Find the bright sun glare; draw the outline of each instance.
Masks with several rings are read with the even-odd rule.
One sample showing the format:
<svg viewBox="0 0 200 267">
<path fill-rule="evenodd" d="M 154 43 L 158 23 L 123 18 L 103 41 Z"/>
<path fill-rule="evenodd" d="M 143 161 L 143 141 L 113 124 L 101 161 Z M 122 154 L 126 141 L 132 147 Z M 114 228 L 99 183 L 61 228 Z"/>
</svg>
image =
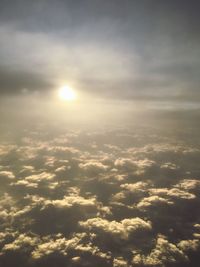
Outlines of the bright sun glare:
<svg viewBox="0 0 200 267">
<path fill-rule="evenodd" d="M 75 91 L 71 88 L 67 86 L 64 86 L 60 88 L 58 94 L 60 99 L 66 101 L 74 101 L 77 97 Z"/>
</svg>

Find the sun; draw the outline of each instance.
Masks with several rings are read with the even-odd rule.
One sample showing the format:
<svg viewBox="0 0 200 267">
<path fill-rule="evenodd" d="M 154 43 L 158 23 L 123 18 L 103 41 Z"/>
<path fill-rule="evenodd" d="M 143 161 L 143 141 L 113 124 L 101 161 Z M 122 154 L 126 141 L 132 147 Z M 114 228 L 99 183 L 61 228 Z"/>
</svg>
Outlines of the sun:
<svg viewBox="0 0 200 267">
<path fill-rule="evenodd" d="M 72 101 L 76 100 L 77 96 L 74 90 L 71 88 L 67 86 L 64 86 L 60 88 L 58 92 L 58 95 L 61 100 L 66 101 Z"/>
</svg>

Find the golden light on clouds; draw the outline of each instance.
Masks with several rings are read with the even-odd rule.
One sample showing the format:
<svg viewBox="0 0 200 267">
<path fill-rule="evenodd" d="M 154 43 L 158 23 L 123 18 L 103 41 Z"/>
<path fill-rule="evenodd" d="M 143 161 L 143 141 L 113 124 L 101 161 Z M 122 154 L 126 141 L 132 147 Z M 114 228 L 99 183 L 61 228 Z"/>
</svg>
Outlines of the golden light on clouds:
<svg viewBox="0 0 200 267">
<path fill-rule="evenodd" d="M 69 86 L 65 85 L 66 86 L 61 87 L 58 92 L 58 94 L 59 98 L 63 101 L 72 101 L 76 100 L 77 96 L 75 91 L 71 88 Z"/>
</svg>

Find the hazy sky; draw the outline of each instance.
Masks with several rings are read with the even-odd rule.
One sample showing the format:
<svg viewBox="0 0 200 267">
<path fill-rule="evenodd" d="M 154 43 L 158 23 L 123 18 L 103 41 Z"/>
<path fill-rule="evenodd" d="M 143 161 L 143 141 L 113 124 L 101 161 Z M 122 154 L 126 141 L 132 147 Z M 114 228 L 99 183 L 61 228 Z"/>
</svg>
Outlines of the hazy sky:
<svg viewBox="0 0 200 267">
<path fill-rule="evenodd" d="M 12 1 L 0 0 L 0 92 L 6 94 L 17 94 L 25 88 L 31 91 L 50 91 L 65 83 L 70 84 L 81 91 L 105 98 L 128 99 L 188 101 L 198 101 L 200 97 L 199 85 L 200 79 L 199 31 L 200 21 L 199 13 L 200 3 L 194 0 L 122 0 L 87 0 L 81 1 L 59 0 L 55 1 L 51 0 L 18 0 Z"/>
</svg>

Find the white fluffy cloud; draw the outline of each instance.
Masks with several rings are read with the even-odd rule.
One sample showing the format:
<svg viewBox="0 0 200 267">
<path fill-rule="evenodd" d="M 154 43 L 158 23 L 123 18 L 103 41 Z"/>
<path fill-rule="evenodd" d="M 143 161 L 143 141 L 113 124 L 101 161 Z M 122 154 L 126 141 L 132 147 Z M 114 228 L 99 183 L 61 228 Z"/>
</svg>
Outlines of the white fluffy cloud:
<svg viewBox="0 0 200 267">
<path fill-rule="evenodd" d="M 170 188 L 172 189 L 164 188 L 154 188 L 149 190 L 151 195 L 155 195 L 171 199 L 183 199 L 187 200 L 194 199 L 197 197 L 195 195 L 184 190 L 181 190 L 177 188 Z"/>
<path fill-rule="evenodd" d="M 188 261 L 188 257 L 184 254 L 182 250 L 178 248 L 175 244 L 171 243 L 167 240 L 165 236 L 158 235 L 155 245 L 155 247 L 151 250 L 150 254 L 146 256 L 144 255 L 135 253 L 133 257 L 132 263 L 136 265 L 137 266 L 157 266 L 161 267 L 163 266 L 167 266 L 168 263 L 176 263 Z"/>
<path fill-rule="evenodd" d="M 31 175 L 26 177 L 25 180 L 31 182 L 35 182 L 48 181 L 54 179 L 55 175 L 51 173 L 43 172 L 42 173 Z"/>
<path fill-rule="evenodd" d="M 176 187 L 181 189 L 184 190 L 189 190 L 187 191 L 193 190 L 197 190 L 195 189 L 199 190 L 200 188 L 200 181 L 196 179 L 184 179 L 180 181 L 176 186 Z"/>
<path fill-rule="evenodd" d="M 20 234 L 13 242 L 7 244 L 6 243 L 2 249 L 2 253 L 6 252 L 4 251 L 15 250 L 20 250 L 27 249 L 29 247 L 34 247 L 39 242 L 39 238 L 38 237 L 28 236 L 24 234 Z"/>
<path fill-rule="evenodd" d="M 151 230 L 151 223 L 148 221 L 144 221 L 143 219 L 139 218 L 125 219 L 119 222 L 115 221 L 109 221 L 105 219 L 97 218 L 92 218 L 84 222 L 80 222 L 80 225 L 84 228 L 94 231 L 96 231 L 100 230 L 106 233 L 106 232 L 109 233 L 114 236 L 124 239 L 128 239 L 130 234 L 140 231 Z"/>
<path fill-rule="evenodd" d="M 149 187 L 150 186 L 150 182 L 146 182 L 138 181 L 140 182 L 129 184 L 131 183 L 127 184 L 129 183 L 121 184 L 120 186 L 121 188 L 129 191 L 134 193 L 135 192 L 142 192 L 146 191 Z"/>
<path fill-rule="evenodd" d="M 9 171 L 0 171 L 0 178 L 2 179 L 6 179 L 4 180 L 8 179 L 12 179 L 11 180 L 15 178 L 15 174 L 14 176 L 13 172 Z"/>
<path fill-rule="evenodd" d="M 152 160 L 146 158 L 142 159 L 132 158 L 117 158 L 114 163 L 115 167 L 119 169 L 120 170 L 126 171 L 128 172 L 132 172 L 138 175 L 142 175 L 143 174 L 149 169 L 154 166 L 156 166 L 156 162 Z"/>
<path fill-rule="evenodd" d="M 105 165 L 98 161 L 94 160 L 92 160 L 82 163 L 79 164 L 79 168 L 83 170 L 88 173 L 95 174 L 102 173 L 100 172 L 105 172 L 109 167 L 106 165 Z"/>
<path fill-rule="evenodd" d="M 173 204 L 173 202 L 165 198 L 157 196 L 148 196 L 150 197 L 146 197 L 141 200 L 137 205 L 138 208 L 140 208 L 144 209 L 152 206 L 156 206 L 165 204 L 169 205 Z"/>
<path fill-rule="evenodd" d="M 38 245 L 32 253 L 33 260 L 34 259 L 38 259 L 53 253 L 56 252 L 63 255 L 67 255 L 67 250 L 71 248 L 75 248 L 83 237 L 85 235 L 83 234 L 76 235 L 76 236 L 69 240 L 63 237 L 58 238 L 54 239 L 48 239 L 42 243 Z"/>
</svg>

